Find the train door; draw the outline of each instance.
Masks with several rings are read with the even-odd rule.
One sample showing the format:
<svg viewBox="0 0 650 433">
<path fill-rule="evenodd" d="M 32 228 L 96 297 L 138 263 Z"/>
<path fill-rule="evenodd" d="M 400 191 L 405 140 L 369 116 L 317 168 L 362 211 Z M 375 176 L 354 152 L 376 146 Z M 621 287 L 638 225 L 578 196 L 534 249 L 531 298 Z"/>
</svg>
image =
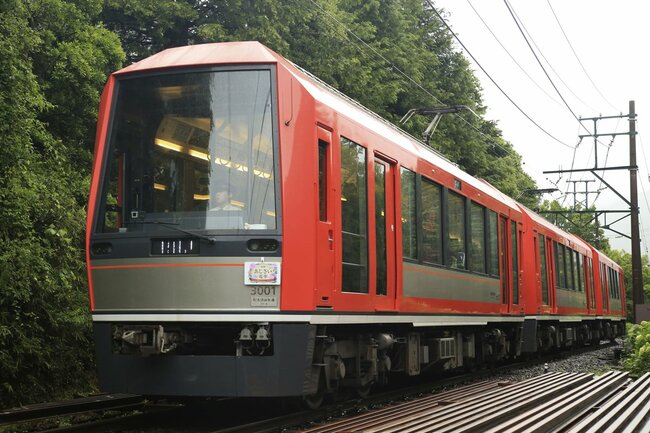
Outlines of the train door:
<svg viewBox="0 0 650 433">
<path fill-rule="evenodd" d="M 331 308 L 331 300 L 335 279 L 334 239 L 333 224 L 334 210 L 332 204 L 332 158 L 331 133 L 323 128 L 318 126 L 317 141 L 318 165 L 318 182 L 317 186 L 318 208 L 317 237 L 317 256 L 316 297 L 315 301 L 317 307 Z"/>
<path fill-rule="evenodd" d="M 395 215 L 395 164 L 375 156 L 374 163 L 374 192 L 375 198 L 374 202 L 375 238 L 375 290 L 376 298 L 375 305 L 377 310 L 394 310 L 396 300 L 396 266 Z"/>
<path fill-rule="evenodd" d="M 555 264 L 553 253 L 553 241 L 550 237 L 546 237 L 545 241 L 546 243 L 545 254 L 546 252 L 547 275 L 549 291 L 548 300 L 548 306 L 551 307 L 551 311 L 555 312 L 556 302 L 556 290 L 554 274 L 557 270 L 554 271 L 554 262 Z"/>
<path fill-rule="evenodd" d="M 602 292 L 603 314 L 609 314 L 610 305 L 609 298 L 609 289 L 607 271 L 605 264 L 600 264 L 600 277 Z"/>
<path fill-rule="evenodd" d="M 499 230 L 499 245 L 500 257 L 501 279 L 501 313 L 507 313 L 510 311 L 511 299 L 511 287 L 510 278 L 511 276 L 509 263 L 510 253 L 510 249 L 508 223 L 508 218 L 500 215 Z"/>
</svg>

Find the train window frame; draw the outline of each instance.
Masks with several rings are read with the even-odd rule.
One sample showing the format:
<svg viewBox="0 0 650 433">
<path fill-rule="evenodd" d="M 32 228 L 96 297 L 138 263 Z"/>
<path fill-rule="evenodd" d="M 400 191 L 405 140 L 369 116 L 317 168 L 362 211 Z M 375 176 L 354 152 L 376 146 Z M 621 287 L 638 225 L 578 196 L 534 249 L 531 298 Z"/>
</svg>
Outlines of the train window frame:
<svg viewBox="0 0 650 433">
<path fill-rule="evenodd" d="M 555 255 L 555 284 L 558 289 L 568 290 L 566 276 L 566 267 L 565 252 L 564 245 L 560 244 L 559 242 L 553 241 L 553 247 Z"/>
<path fill-rule="evenodd" d="M 595 289 L 595 277 L 593 265 L 593 258 L 589 257 L 587 257 L 588 261 L 588 270 L 590 283 L 590 287 L 589 291 L 591 295 L 591 308 L 596 308 Z"/>
<path fill-rule="evenodd" d="M 369 240 L 368 189 L 368 164 L 369 152 L 366 147 L 346 137 L 340 136 L 340 147 L 341 157 L 340 169 L 343 170 L 343 158 L 344 146 L 349 146 L 349 148 L 356 151 L 357 167 L 362 167 L 363 180 L 359 178 L 359 171 L 356 172 L 356 182 L 357 192 L 363 193 L 358 196 L 357 204 L 359 211 L 359 218 L 358 225 L 359 233 L 344 230 L 344 207 L 342 203 L 341 208 L 340 220 L 342 240 L 341 245 L 341 273 L 340 286 L 342 292 L 347 293 L 369 294 L 370 288 L 369 279 L 370 275 L 369 256 Z M 344 238 L 346 234 L 359 238 L 359 263 L 345 261 L 345 242 Z M 360 270 L 359 281 L 359 288 L 347 289 L 344 286 L 346 278 L 346 274 L 345 270 L 355 266 Z M 341 203 L 348 202 L 352 205 L 352 201 L 344 200 L 344 181 L 342 173 L 341 175 Z M 358 160 L 360 150 L 363 154 L 363 161 Z M 363 214 L 364 220 L 360 219 Z"/>
<path fill-rule="evenodd" d="M 519 254 L 520 250 L 519 239 L 519 233 L 516 220 L 511 220 L 510 228 L 511 254 L 512 289 L 512 302 L 515 306 L 519 304 L 519 289 L 520 277 L 519 273 L 520 261 Z"/>
<path fill-rule="evenodd" d="M 402 260 L 415 263 L 419 262 L 418 233 L 418 195 L 418 176 L 416 172 L 403 166 L 400 166 L 399 179 L 400 177 L 400 186 L 399 190 L 400 200 L 400 219 L 402 239 Z M 406 247 L 405 224 L 408 220 L 405 217 L 405 204 L 407 204 L 405 189 L 406 182 L 405 181 L 406 176 L 412 176 L 412 200 L 407 201 L 410 206 L 407 209 L 411 211 L 409 216 L 412 220 L 414 224 L 409 224 L 411 228 L 409 230 L 410 238 L 412 242 L 414 255 L 405 255 Z"/>
<path fill-rule="evenodd" d="M 447 195 L 443 198 L 446 204 L 445 219 L 446 220 L 444 237 L 446 244 L 444 249 L 445 253 L 445 266 L 458 271 L 468 270 L 467 249 L 467 236 L 468 232 L 467 221 L 467 197 L 453 191 L 447 190 Z M 452 201 L 457 199 L 459 200 L 457 209 L 463 213 L 453 222 L 456 224 L 461 224 L 462 226 L 459 232 L 462 236 L 458 243 L 459 249 L 455 254 L 452 250 L 451 241 L 451 235 L 452 223 L 450 217 L 452 210 Z M 454 266 L 454 264 L 458 265 L 460 262 L 460 266 Z"/>
<path fill-rule="evenodd" d="M 418 209 L 425 210 L 424 201 L 426 188 L 432 188 L 431 191 L 437 191 L 438 195 L 437 200 L 438 208 L 437 217 L 438 231 L 437 229 L 438 240 L 437 245 L 431 249 L 434 254 L 437 246 L 438 261 L 430 260 L 426 260 L 430 257 L 425 257 L 425 241 L 424 216 L 418 213 L 418 222 L 417 226 L 420 233 L 418 236 L 418 261 L 425 265 L 444 266 L 444 220 L 443 216 L 444 212 L 443 207 L 444 188 L 438 183 L 423 176 L 418 176 L 420 180 L 416 196 Z"/>
<path fill-rule="evenodd" d="M 546 254 L 546 238 L 543 234 L 539 233 L 538 236 L 538 249 L 540 264 L 540 287 L 542 291 L 542 301 L 543 305 L 549 305 L 549 291 L 548 270 L 548 266 Z"/>
<path fill-rule="evenodd" d="M 579 291 L 583 293 L 585 292 L 585 279 L 584 275 L 585 271 L 584 262 L 584 257 L 581 253 L 577 252 L 578 268 L 578 283 Z"/>
<path fill-rule="evenodd" d="M 329 209 L 328 194 L 328 182 L 329 162 L 328 160 L 330 143 L 320 138 L 317 140 L 318 164 L 318 181 L 319 221 L 324 222 L 329 222 L 328 214 Z"/>
<path fill-rule="evenodd" d="M 123 83 L 133 80 L 151 77 L 159 77 L 192 73 L 236 72 L 245 71 L 266 71 L 270 73 L 272 148 L 274 157 L 272 168 L 273 184 L 275 191 L 274 203 L 275 209 L 275 227 L 271 228 L 255 230 L 256 235 L 276 235 L 281 236 L 283 232 L 282 221 L 283 210 L 282 206 L 283 198 L 280 170 L 280 145 L 278 121 L 279 117 L 277 78 L 277 65 L 270 63 L 250 64 L 208 66 L 204 65 L 184 66 L 167 70 L 151 70 L 120 75 L 116 76 L 110 98 L 109 120 L 106 126 L 107 133 L 104 138 L 97 185 L 97 192 L 98 198 L 94 204 L 91 225 L 92 240 L 112 239 L 119 233 L 120 238 L 133 238 L 150 237 L 154 234 L 149 231 L 104 231 L 108 194 L 105 192 L 111 180 L 109 173 L 111 157 L 111 151 L 115 151 L 113 144 L 117 131 L 115 130 L 116 114 L 120 92 Z M 219 236 L 240 236 L 244 234 L 250 234 L 250 230 L 242 229 L 226 229 L 201 228 L 192 230 L 196 232 L 207 232 Z M 121 184 L 117 187 L 125 190 L 124 177 Z M 150 228 L 160 228 L 153 224 Z"/>
<path fill-rule="evenodd" d="M 501 271 L 499 264 L 499 237 L 498 233 L 499 221 L 499 216 L 497 212 L 491 209 L 487 208 L 486 231 L 487 240 L 486 245 L 488 250 L 487 271 L 488 275 L 500 279 Z M 496 269 L 496 273 L 492 272 Z"/>
<path fill-rule="evenodd" d="M 467 229 L 468 235 L 469 255 L 468 253 L 469 263 L 469 271 L 482 274 L 487 274 L 487 249 L 486 242 L 487 238 L 486 233 L 486 207 L 472 200 L 469 200 L 469 226 Z M 475 247 L 478 245 L 482 251 L 480 254 L 476 254 Z M 475 233 L 474 230 L 478 228 L 481 233 Z M 475 221 L 475 216 L 478 216 L 479 222 Z M 476 263 L 479 263 L 479 268 L 476 267 Z M 478 244 L 474 243 L 478 240 Z"/>
</svg>

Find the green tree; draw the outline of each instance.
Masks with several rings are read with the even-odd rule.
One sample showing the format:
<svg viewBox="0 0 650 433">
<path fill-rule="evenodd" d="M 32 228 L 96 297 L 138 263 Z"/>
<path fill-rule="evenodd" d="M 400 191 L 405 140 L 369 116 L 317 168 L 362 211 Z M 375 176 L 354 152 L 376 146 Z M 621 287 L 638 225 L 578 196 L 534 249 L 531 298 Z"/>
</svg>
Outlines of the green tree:
<svg viewBox="0 0 650 433">
<path fill-rule="evenodd" d="M 258 40 L 387 119 L 396 123 L 410 108 L 446 105 L 466 105 L 471 111 L 445 116 L 431 141 L 432 146 L 472 175 L 482 177 L 507 194 L 517 197 L 523 190 L 535 188 L 535 181 L 522 170 L 521 158 L 505 140 L 496 125 L 480 117 L 485 113 L 479 83 L 462 53 L 456 49 L 452 37 L 435 14 L 419 0 L 334 0 L 325 2 L 317 0 L 213 0 L 209 1 L 181 0 L 108 0 L 101 16 L 107 26 L 118 33 L 131 60 L 136 60 L 164 48 L 194 43 L 242 40 Z M 416 115 L 403 129 L 419 137 L 431 119 Z M 536 197 L 524 196 L 525 204 L 532 206 L 536 204 Z"/>
<path fill-rule="evenodd" d="M 572 213 L 573 210 L 585 210 L 583 206 L 575 209 L 568 207 L 564 207 L 556 201 L 545 200 L 540 206 L 538 211 L 550 221 L 559 227 L 578 236 L 599 250 L 607 253 L 610 249 L 609 241 L 606 237 L 603 229 L 599 227 L 597 221 L 594 217 L 596 210 L 592 206 L 589 210 L 594 213 Z"/>
<path fill-rule="evenodd" d="M 118 67 L 122 56 L 117 38 L 91 21 L 101 8 L 101 1 L 82 1 L 44 0 L 29 2 L 8 0 L 0 4 L 0 135 L 3 144 L 0 148 L 0 240 L 3 246 L 0 257 L 0 405 L 6 406 L 54 398 L 78 390 L 88 390 L 93 381 L 94 373 L 83 249 L 85 209 L 90 168 L 89 158 L 99 93 L 108 71 Z"/>
<path fill-rule="evenodd" d="M 631 254 L 623 250 L 610 250 L 605 254 L 623 268 L 625 289 L 626 289 L 626 309 L 629 323 L 631 323 L 633 318 L 632 275 L 632 258 Z M 642 255 L 642 269 L 643 289 L 646 300 L 650 300 L 650 261 L 647 255 Z"/>
</svg>

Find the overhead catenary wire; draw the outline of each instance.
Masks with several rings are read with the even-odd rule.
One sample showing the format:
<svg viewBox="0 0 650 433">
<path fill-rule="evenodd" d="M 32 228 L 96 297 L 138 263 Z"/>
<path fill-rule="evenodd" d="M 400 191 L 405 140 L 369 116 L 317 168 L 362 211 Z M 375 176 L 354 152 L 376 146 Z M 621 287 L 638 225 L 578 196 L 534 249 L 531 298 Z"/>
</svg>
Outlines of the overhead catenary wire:
<svg viewBox="0 0 650 433">
<path fill-rule="evenodd" d="M 534 85 L 552 101 L 557 105 L 562 106 L 562 103 L 557 100 L 542 87 L 525 69 L 515 58 L 505 46 L 502 42 L 483 18 L 474 6 L 470 0 L 466 0 L 469 5 L 473 11 L 488 31 L 510 58 L 525 75 Z"/>
<path fill-rule="evenodd" d="M 584 129 L 588 132 L 590 131 L 581 123 L 580 119 L 569 105 L 564 97 L 557 87 L 539 58 L 537 54 L 522 27 L 523 25 L 508 0 L 504 0 L 504 3 L 517 27 L 522 36 L 537 62 L 554 89 L 568 110 L 580 125 Z"/>
<path fill-rule="evenodd" d="M 444 25 L 450 33 L 488 78 L 507 99 L 512 104 L 532 123 L 546 135 L 555 141 L 569 148 L 573 148 L 574 147 L 559 139 L 546 130 L 520 107 L 492 77 L 468 49 L 458 36 L 451 28 L 434 6 L 430 0 L 425 0 L 431 9 Z"/>
<path fill-rule="evenodd" d="M 445 105 L 445 103 L 403 71 L 396 65 L 360 37 L 351 29 L 333 15 L 323 8 L 319 3 L 314 0 L 308 0 L 324 14 L 344 29 L 364 46 L 371 50 L 376 56 L 380 58 L 391 67 L 392 70 L 396 71 L 410 82 L 429 96 L 438 104 Z M 489 141 L 490 141 L 505 152 L 510 152 L 510 150 L 503 147 L 491 137 L 488 136 L 473 125 L 457 113 L 453 113 L 457 117 Z M 472 110 L 468 109 L 473 115 L 480 120 L 485 120 Z M 364 52 L 362 48 L 358 47 L 362 52 Z"/>
<path fill-rule="evenodd" d="M 605 96 L 600 90 L 593 80 L 579 57 L 563 27 L 554 9 L 551 4 L 550 0 L 547 0 L 547 3 L 561 31 L 571 50 L 582 69 L 584 73 L 594 88 L 604 101 L 612 108 L 616 111 L 616 108 Z"/>
<path fill-rule="evenodd" d="M 390 66 L 392 70 L 396 71 L 419 89 L 428 95 L 438 104 L 445 105 L 445 103 L 435 96 L 427 89 L 403 71 L 396 65 L 376 50 L 376 49 L 366 42 L 353 31 L 337 18 L 325 9 L 319 3 L 314 0 L 307 0 L 311 3 L 321 12 L 351 35 L 364 46 L 372 51 L 378 57 Z M 480 135 L 486 140 L 508 154 L 512 151 L 504 147 L 493 138 L 489 136 L 473 125 L 457 113 L 454 113 L 454 115 Z M 485 120 L 472 110 L 468 110 L 479 120 L 483 121 Z M 362 47 L 355 45 L 362 53 L 366 54 Z M 570 146 L 561 142 L 560 143 L 570 147 Z M 351 43 L 350 39 L 346 39 Z"/>
</svg>

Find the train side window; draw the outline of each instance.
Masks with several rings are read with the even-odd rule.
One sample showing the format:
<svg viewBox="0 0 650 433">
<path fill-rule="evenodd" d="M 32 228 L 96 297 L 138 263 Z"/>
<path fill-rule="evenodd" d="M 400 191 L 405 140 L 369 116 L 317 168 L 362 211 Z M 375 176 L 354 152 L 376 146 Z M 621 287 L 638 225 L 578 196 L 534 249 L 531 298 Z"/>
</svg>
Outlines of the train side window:
<svg viewBox="0 0 650 433">
<path fill-rule="evenodd" d="M 489 274 L 497 276 L 500 275 L 498 245 L 498 217 L 496 212 L 489 210 L 488 215 L 487 227 L 488 231 L 488 268 Z"/>
<path fill-rule="evenodd" d="M 571 256 L 571 289 L 576 291 L 580 290 L 580 286 L 578 283 L 578 252 L 569 249 L 569 256 Z"/>
<path fill-rule="evenodd" d="M 517 231 L 517 224 L 515 221 L 511 221 L 511 240 L 512 246 L 511 251 L 513 283 L 513 304 L 518 304 L 519 280 L 519 267 L 518 252 L 519 254 Z"/>
<path fill-rule="evenodd" d="M 562 263 L 559 264 L 562 268 L 562 287 L 568 290 L 571 290 L 571 262 L 569 258 L 569 253 L 568 248 L 563 245 L 560 245 L 560 258 L 562 259 Z"/>
<path fill-rule="evenodd" d="M 607 277 L 606 279 L 605 265 L 601 263 L 600 270 L 600 277 L 602 292 L 603 306 L 606 310 L 608 305 Z"/>
<path fill-rule="evenodd" d="M 460 269 L 466 269 L 465 232 L 465 198 L 450 191 L 448 197 L 448 240 L 447 255 L 448 265 L 453 268 Z"/>
<path fill-rule="evenodd" d="M 387 256 L 386 215 L 386 189 L 387 167 L 383 161 L 376 159 L 374 163 L 375 183 L 375 233 L 376 245 L 375 249 L 376 267 L 376 295 L 387 295 L 387 281 L 388 277 Z"/>
<path fill-rule="evenodd" d="M 539 237 L 539 247 L 540 267 L 540 271 L 542 294 L 542 301 L 544 305 L 548 305 L 548 286 L 547 275 L 546 254 L 545 237 L 540 234 Z"/>
<path fill-rule="evenodd" d="M 401 206 L 403 258 L 417 259 L 417 239 L 416 206 L 416 177 L 414 172 L 401 167 L 400 177 L 401 183 Z"/>
<path fill-rule="evenodd" d="M 319 219 L 324 222 L 329 220 L 328 219 L 327 180 L 328 167 L 327 166 L 328 144 L 326 141 L 318 139 L 318 151 L 319 187 Z"/>
<path fill-rule="evenodd" d="M 366 149 L 359 145 L 341 136 L 341 216 L 342 238 L 342 290 L 346 292 L 368 293 L 368 251 L 367 228 L 367 195 L 366 182 L 367 176 Z"/>
<path fill-rule="evenodd" d="M 578 285 L 579 289 L 581 292 L 585 292 L 584 264 L 583 255 L 577 252 L 576 253 L 576 254 L 578 262 Z"/>
<path fill-rule="evenodd" d="M 106 179 L 107 184 L 103 211 L 100 214 L 100 218 L 98 227 L 102 227 L 99 231 L 104 233 L 113 232 L 117 232 L 123 224 L 123 216 L 122 212 L 124 168 L 125 160 L 125 156 L 123 152 L 114 152 L 108 165 Z"/>
<path fill-rule="evenodd" d="M 564 251 L 564 247 L 556 242 L 554 242 L 555 255 L 556 273 L 556 287 L 561 288 L 566 288 L 565 271 Z"/>
<path fill-rule="evenodd" d="M 594 308 L 596 307 L 595 292 L 595 276 L 593 266 L 593 262 L 592 258 L 588 258 L 588 269 L 589 281 L 591 297 L 591 307 Z"/>
<path fill-rule="evenodd" d="M 422 236 L 421 255 L 424 262 L 436 264 L 442 264 L 442 238 L 441 234 L 442 216 L 441 202 L 442 198 L 441 187 L 434 183 L 423 178 L 421 185 L 422 221 L 421 219 L 422 231 Z"/>
<path fill-rule="evenodd" d="M 485 237 L 485 207 L 471 201 L 470 214 L 470 270 L 482 273 L 486 273 L 486 260 Z"/>
</svg>

